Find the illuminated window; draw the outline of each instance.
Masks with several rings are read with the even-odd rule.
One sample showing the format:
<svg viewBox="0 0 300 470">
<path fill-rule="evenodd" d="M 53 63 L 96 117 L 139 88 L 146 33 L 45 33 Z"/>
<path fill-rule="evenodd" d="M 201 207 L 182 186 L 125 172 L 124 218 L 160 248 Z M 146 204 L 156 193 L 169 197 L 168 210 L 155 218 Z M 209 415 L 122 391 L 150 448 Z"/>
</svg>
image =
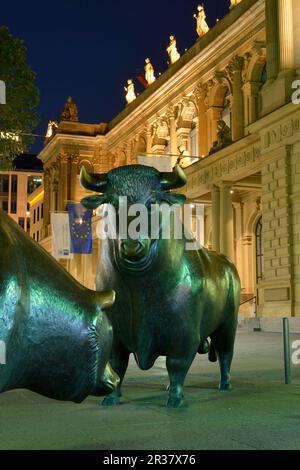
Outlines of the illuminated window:
<svg viewBox="0 0 300 470">
<path fill-rule="evenodd" d="M 27 182 L 27 193 L 28 195 L 34 192 L 42 183 L 42 177 L 40 176 L 29 176 Z"/>
</svg>

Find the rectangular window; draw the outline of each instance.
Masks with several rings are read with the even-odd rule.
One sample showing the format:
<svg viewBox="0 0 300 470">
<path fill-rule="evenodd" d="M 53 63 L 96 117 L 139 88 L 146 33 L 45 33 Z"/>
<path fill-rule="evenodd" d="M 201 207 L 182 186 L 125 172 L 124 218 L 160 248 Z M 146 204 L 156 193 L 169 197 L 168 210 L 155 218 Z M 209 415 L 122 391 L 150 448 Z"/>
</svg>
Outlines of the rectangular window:
<svg viewBox="0 0 300 470">
<path fill-rule="evenodd" d="M 40 176 L 29 176 L 27 182 L 27 193 L 28 195 L 34 192 L 42 183 L 42 177 Z"/>
<path fill-rule="evenodd" d="M 20 217 L 18 220 L 19 225 L 24 229 L 25 225 L 25 221 L 24 217 Z"/>
<path fill-rule="evenodd" d="M 36 237 L 35 234 L 36 233 L 33 233 L 33 237 L 34 241 Z"/>
<path fill-rule="evenodd" d="M 39 242 L 39 231 L 37 231 L 37 242 Z"/>
<path fill-rule="evenodd" d="M 10 212 L 12 214 L 16 214 L 17 212 L 17 200 L 12 199 L 11 201 L 11 205 Z"/>
<path fill-rule="evenodd" d="M 8 210 L 8 202 L 9 201 L 6 200 L 2 201 L 2 210 L 6 212 L 7 214 Z"/>
<path fill-rule="evenodd" d="M 0 193 L 8 193 L 9 181 L 9 175 L 5 175 L 3 174 L 1 175 L 0 176 Z"/>
<path fill-rule="evenodd" d="M 16 175 L 12 175 L 11 178 L 11 193 L 13 194 L 17 194 L 18 182 L 18 176 Z"/>
<path fill-rule="evenodd" d="M 30 233 L 30 219 L 31 218 L 27 217 L 26 222 L 26 229 L 27 233 Z"/>
<path fill-rule="evenodd" d="M 41 208 L 41 219 L 43 219 L 44 211 L 44 203 L 42 203 Z"/>
<path fill-rule="evenodd" d="M 33 222 L 35 225 L 36 221 L 36 209 L 34 209 L 33 218 Z"/>
</svg>

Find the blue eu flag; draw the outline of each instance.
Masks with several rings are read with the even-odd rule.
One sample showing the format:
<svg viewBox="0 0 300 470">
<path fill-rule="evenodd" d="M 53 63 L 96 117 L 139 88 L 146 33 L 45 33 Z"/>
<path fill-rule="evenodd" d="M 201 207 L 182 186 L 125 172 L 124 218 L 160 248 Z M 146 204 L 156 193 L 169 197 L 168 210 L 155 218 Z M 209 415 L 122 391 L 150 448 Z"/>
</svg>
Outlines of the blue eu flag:
<svg viewBox="0 0 300 470">
<path fill-rule="evenodd" d="M 87 210 L 80 204 L 76 204 L 70 203 L 68 205 L 69 221 L 70 229 L 71 253 L 78 254 L 92 254 L 92 211 Z"/>
</svg>

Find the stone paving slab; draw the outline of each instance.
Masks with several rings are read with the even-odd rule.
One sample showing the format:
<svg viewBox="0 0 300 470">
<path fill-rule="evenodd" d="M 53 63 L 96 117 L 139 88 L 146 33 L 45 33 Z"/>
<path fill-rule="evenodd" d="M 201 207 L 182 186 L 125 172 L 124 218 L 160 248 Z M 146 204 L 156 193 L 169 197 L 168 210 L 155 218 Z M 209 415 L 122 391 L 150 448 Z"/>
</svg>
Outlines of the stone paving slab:
<svg viewBox="0 0 300 470">
<path fill-rule="evenodd" d="M 101 408 L 97 398 L 90 397 L 81 405 L 57 402 L 24 390 L 13 391 L 0 395 L 0 449 L 50 449 L 135 450 L 174 450 L 285 449 L 300 449 L 300 366 L 293 368 L 293 385 L 289 386 L 283 384 L 282 336 L 276 333 L 238 333 L 235 358 L 232 371 L 233 391 L 228 393 L 220 392 L 216 389 L 219 377 L 217 365 L 208 362 L 206 356 L 197 356 L 186 381 L 185 404 L 180 410 L 165 409 L 167 377 L 163 358 L 159 359 L 150 371 L 143 372 L 131 361 L 124 387 L 122 404 L 115 408 Z"/>
</svg>

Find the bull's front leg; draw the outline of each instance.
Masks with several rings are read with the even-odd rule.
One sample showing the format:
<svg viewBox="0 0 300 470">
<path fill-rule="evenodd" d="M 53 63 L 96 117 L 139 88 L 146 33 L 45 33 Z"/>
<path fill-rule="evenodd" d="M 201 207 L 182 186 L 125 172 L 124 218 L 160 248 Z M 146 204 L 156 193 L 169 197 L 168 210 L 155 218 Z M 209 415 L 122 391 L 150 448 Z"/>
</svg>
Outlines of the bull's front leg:
<svg viewBox="0 0 300 470">
<path fill-rule="evenodd" d="M 113 406 L 119 404 L 121 395 L 121 388 L 122 384 L 128 365 L 129 357 L 130 353 L 119 343 L 114 342 L 111 355 L 110 362 L 111 366 L 118 375 L 120 379 L 119 383 L 115 389 L 110 395 L 106 396 L 102 402 L 102 406 Z"/>
<path fill-rule="evenodd" d="M 187 358 L 176 358 L 167 357 L 166 361 L 166 365 L 169 377 L 170 383 L 168 390 L 169 391 L 169 395 L 167 403 L 167 407 L 173 408 L 177 408 L 181 406 L 183 402 L 183 388 L 185 379 L 188 371 L 195 357 L 196 351 L 191 357 Z"/>
</svg>

